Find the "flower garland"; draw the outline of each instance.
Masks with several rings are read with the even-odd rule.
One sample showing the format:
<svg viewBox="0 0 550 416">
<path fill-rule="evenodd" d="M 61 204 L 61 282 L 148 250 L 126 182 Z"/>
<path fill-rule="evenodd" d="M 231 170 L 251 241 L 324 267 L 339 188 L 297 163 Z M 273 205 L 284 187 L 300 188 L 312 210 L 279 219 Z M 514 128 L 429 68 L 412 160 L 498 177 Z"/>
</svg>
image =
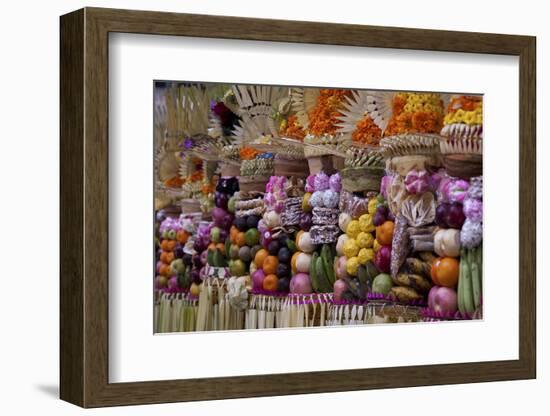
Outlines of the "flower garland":
<svg viewBox="0 0 550 416">
<path fill-rule="evenodd" d="M 306 134 L 303 128 L 299 123 L 296 115 L 291 115 L 287 120 L 282 122 L 280 127 L 280 136 L 286 137 L 302 141 L 304 140 Z"/>
<path fill-rule="evenodd" d="M 338 128 L 337 124 L 339 121 L 341 105 L 345 97 L 351 95 L 351 90 L 335 89 L 321 89 L 317 99 L 317 103 L 314 109 L 309 115 L 309 129 L 310 133 L 316 136 L 320 136 L 324 134 L 335 134 Z"/>
<path fill-rule="evenodd" d="M 260 152 L 253 148 L 248 146 L 243 146 L 239 151 L 239 153 L 241 160 L 251 160 L 256 158 Z"/>
<path fill-rule="evenodd" d="M 378 145 L 380 140 L 382 136 L 382 131 L 374 122 L 369 115 L 365 115 L 365 117 L 358 122 L 355 130 L 352 134 L 352 141 L 364 144 L 371 145 Z"/>
<path fill-rule="evenodd" d="M 385 136 L 393 136 L 408 133 L 439 133 L 443 124 L 443 103 L 439 94 L 425 93 L 402 93 L 395 94 L 392 104 L 392 117 L 384 133 Z"/>
<path fill-rule="evenodd" d="M 461 96 L 452 99 L 449 104 L 447 110 L 444 120 L 444 124 L 447 125 L 460 123 L 470 125 L 479 125 L 483 124 L 483 106 L 481 97 L 467 96 Z"/>
</svg>

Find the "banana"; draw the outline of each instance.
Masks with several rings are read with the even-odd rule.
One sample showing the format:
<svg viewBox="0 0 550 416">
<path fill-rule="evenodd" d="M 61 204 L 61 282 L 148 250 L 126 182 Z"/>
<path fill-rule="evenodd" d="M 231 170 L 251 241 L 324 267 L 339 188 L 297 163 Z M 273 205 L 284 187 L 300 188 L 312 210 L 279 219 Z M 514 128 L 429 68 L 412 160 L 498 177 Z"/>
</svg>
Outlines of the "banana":
<svg viewBox="0 0 550 416">
<path fill-rule="evenodd" d="M 422 296 L 414 289 L 409 287 L 399 286 L 395 286 L 391 288 L 390 294 L 394 297 L 401 302 L 408 302 L 422 299 Z"/>
<path fill-rule="evenodd" d="M 396 277 L 396 283 L 401 286 L 412 288 L 419 292 L 427 292 L 431 289 L 432 285 L 430 281 L 423 276 L 416 274 L 399 273 Z"/>
<path fill-rule="evenodd" d="M 407 258 L 405 262 L 406 266 L 411 273 L 424 276 L 429 278 L 431 274 L 431 266 L 426 262 L 420 260 L 416 258 Z"/>
<path fill-rule="evenodd" d="M 434 253 L 433 253 L 430 251 L 423 251 L 418 253 L 422 260 L 430 265 L 434 263 L 437 259 L 437 258 Z"/>
<path fill-rule="evenodd" d="M 322 261 L 322 264 L 324 269 L 324 273 L 327 278 L 330 285 L 333 285 L 336 279 L 335 278 L 334 272 L 333 268 L 331 264 L 329 264 L 329 259 L 326 258 L 328 257 L 321 257 Z"/>
<path fill-rule="evenodd" d="M 332 285 L 329 280 L 327 275 L 326 275 L 322 257 L 319 256 L 316 260 L 316 264 L 315 268 L 318 281 L 320 287 L 322 292 L 331 292 L 332 290 Z"/>
</svg>

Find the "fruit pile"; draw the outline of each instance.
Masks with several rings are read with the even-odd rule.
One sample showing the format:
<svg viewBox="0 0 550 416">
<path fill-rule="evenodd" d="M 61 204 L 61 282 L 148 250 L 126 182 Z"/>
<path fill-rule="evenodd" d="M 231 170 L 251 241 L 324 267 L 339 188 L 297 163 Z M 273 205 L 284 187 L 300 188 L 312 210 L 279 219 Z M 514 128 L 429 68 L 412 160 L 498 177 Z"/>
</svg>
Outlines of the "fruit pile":
<svg viewBox="0 0 550 416">
<path fill-rule="evenodd" d="M 239 189 L 239 183 L 236 177 L 225 178 L 221 177 L 217 183 L 214 198 L 215 207 L 212 211 L 212 224 L 208 226 L 208 235 L 206 228 L 203 235 L 199 231 L 199 235 L 205 243 L 209 237 L 209 243 L 207 247 L 206 262 L 207 266 L 204 271 L 205 276 L 213 276 L 224 277 L 227 273 L 226 269 L 228 265 L 226 247 L 226 243 L 230 228 L 234 220 L 234 216 L 229 209 L 229 202 L 231 198 Z"/>
<path fill-rule="evenodd" d="M 243 276 L 247 274 L 249 270 L 249 266 L 251 261 L 261 247 L 259 243 L 260 239 L 260 234 L 257 227 L 260 219 L 258 215 L 244 215 L 242 216 L 236 216 L 233 224 L 230 229 L 229 238 L 226 243 L 229 259 L 229 271 L 232 276 Z"/>
<path fill-rule="evenodd" d="M 387 205 L 382 197 L 370 192 L 370 197 L 364 199 L 363 206 L 367 210 L 353 212 L 354 216 L 348 212 L 341 212 L 338 221 L 340 229 L 346 233 L 339 236 L 336 246 L 336 251 L 339 256 L 334 267 L 338 280 L 334 285 L 334 296 L 336 301 L 347 300 L 365 300 L 368 293 L 375 289 L 383 291 L 379 293 L 387 294 L 380 283 L 384 278 L 377 275 L 389 272 L 391 248 L 391 241 L 393 233 L 393 222 L 389 220 Z M 359 199 L 356 195 L 353 199 Z"/>
<path fill-rule="evenodd" d="M 162 291 L 181 292 L 189 290 L 192 285 L 200 283 L 198 273 L 193 273 L 192 268 L 192 255 L 185 251 L 185 246 L 194 230 L 192 222 L 183 215 L 178 218 L 163 217 L 161 213 L 159 232 L 158 246 L 156 260 L 156 267 L 155 288 Z"/>
</svg>

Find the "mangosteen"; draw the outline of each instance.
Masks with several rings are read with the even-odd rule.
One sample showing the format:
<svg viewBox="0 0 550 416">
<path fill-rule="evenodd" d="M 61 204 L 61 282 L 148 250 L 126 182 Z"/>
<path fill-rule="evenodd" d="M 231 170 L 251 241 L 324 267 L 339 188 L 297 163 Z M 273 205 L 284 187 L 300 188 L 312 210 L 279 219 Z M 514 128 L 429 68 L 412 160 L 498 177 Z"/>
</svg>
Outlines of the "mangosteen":
<svg viewBox="0 0 550 416">
<path fill-rule="evenodd" d="M 278 256 L 279 264 L 289 264 L 290 261 L 292 256 L 291 252 L 288 247 L 284 246 L 280 248 L 278 252 Z"/>
<path fill-rule="evenodd" d="M 246 217 L 236 217 L 234 221 L 234 225 L 236 226 L 238 230 L 243 232 L 247 230 L 247 222 Z"/>
<path fill-rule="evenodd" d="M 283 277 L 285 278 L 279 278 L 278 280 L 277 291 L 280 292 L 286 293 L 289 292 L 290 283 L 290 279 L 287 277 Z"/>
<path fill-rule="evenodd" d="M 289 265 L 284 263 L 279 263 L 276 270 L 276 274 L 278 278 L 290 277 L 291 270 Z"/>
<path fill-rule="evenodd" d="M 192 266 L 193 264 L 193 257 L 191 254 L 185 253 L 184 254 L 182 258 L 183 263 L 187 266 Z"/>
<path fill-rule="evenodd" d="M 251 215 L 246 218 L 247 227 L 250 228 L 257 228 L 258 223 L 260 219 L 261 218 L 255 215 Z"/>
<path fill-rule="evenodd" d="M 268 245 L 268 252 L 269 254 L 274 256 L 278 255 L 279 250 L 280 246 L 277 240 L 272 240 Z"/>
</svg>

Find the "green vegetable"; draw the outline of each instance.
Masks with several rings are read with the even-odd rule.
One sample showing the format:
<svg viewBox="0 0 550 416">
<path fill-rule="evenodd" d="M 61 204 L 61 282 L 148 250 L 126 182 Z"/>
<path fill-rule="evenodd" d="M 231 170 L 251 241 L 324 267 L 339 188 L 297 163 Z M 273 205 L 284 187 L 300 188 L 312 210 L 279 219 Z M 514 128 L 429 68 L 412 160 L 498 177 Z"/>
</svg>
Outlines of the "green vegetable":
<svg viewBox="0 0 550 416">
<path fill-rule="evenodd" d="M 465 250 L 462 248 L 459 266 L 459 275 L 457 293 L 457 298 L 458 308 L 461 313 L 465 313 L 466 310 L 464 300 L 464 286 L 465 264 Z"/>
<path fill-rule="evenodd" d="M 481 247 L 475 248 L 474 258 L 471 265 L 472 278 L 473 296 L 474 308 L 477 309 L 481 306 L 482 285 L 480 271 L 481 267 L 480 256 L 481 251 Z"/>
<path fill-rule="evenodd" d="M 475 308 L 473 295 L 472 278 L 471 269 L 472 251 L 467 249 L 466 256 L 465 266 L 464 283 L 464 305 L 466 312 L 471 313 L 475 312 Z"/>
<path fill-rule="evenodd" d="M 313 252 L 310 264 L 310 273 L 309 271 L 312 288 L 314 292 L 319 292 L 320 289 L 317 275 L 316 270 L 316 265 L 318 254 L 317 252 Z"/>
</svg>

